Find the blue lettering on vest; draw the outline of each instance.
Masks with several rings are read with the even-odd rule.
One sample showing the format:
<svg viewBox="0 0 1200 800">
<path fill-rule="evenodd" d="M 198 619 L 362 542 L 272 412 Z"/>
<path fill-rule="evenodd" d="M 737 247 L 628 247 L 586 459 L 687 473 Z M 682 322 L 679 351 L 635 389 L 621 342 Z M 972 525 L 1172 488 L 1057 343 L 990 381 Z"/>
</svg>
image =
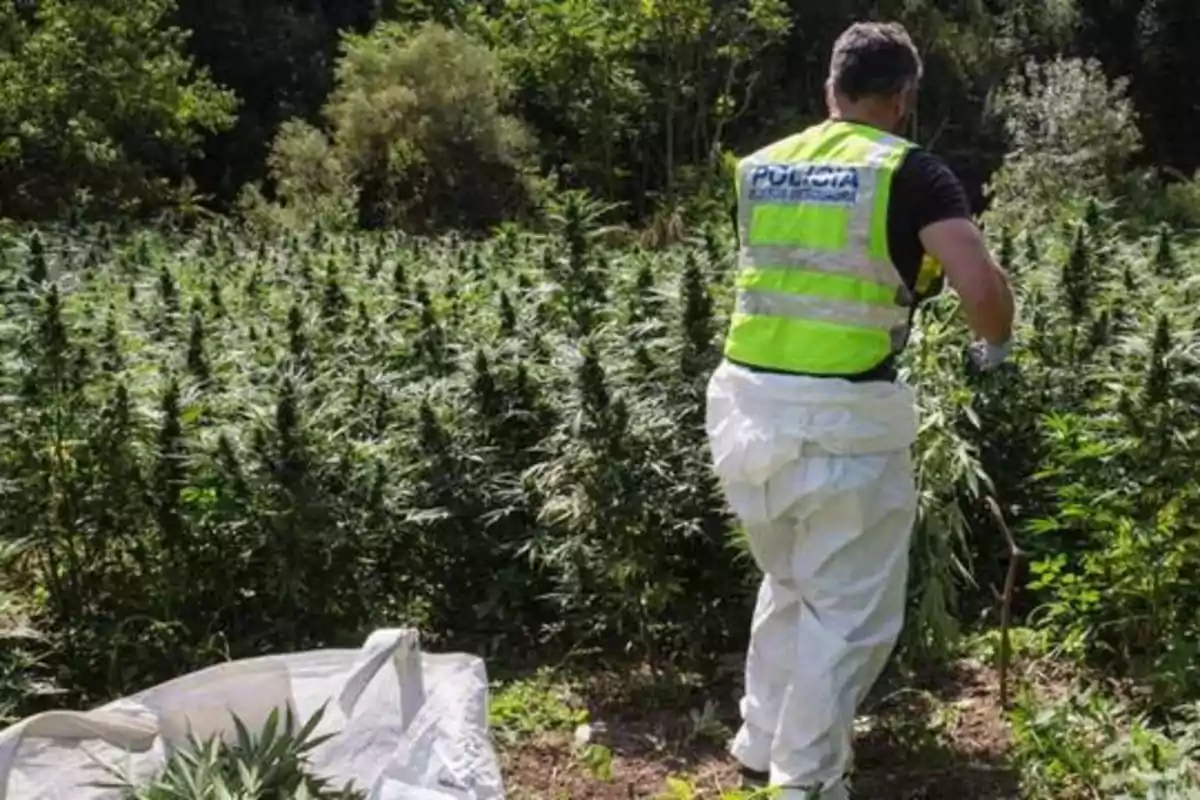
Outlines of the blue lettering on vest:
<svg viewBox="0 0 1200 800">
<path fill-rule="evenodd" d="M 860 176 L 858 168 L 840 165 L 820 164 L 761 164 L 753 167 L 750 173 L 749 199 L 756 202 L 795 203 L 852 206 L 859 201 Z"/>
</svg>

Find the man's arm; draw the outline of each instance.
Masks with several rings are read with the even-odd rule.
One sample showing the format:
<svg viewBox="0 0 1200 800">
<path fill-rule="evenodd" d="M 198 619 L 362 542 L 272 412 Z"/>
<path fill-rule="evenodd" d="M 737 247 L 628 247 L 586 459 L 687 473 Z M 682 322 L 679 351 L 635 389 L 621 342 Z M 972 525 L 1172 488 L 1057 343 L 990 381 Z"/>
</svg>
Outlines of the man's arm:
<svg viewBox="0 0 1200 800">
<path fill-rule="evenodd" d="M 941 262 L 948 283 L 960 298 L 968 325 L 977 336 L 993 345 L 1004 345 L 1011 339 L 1014 316 L 1014 304 L 1006 273 L 992 257 L 977 226 L 969 219 L 955 218 L 943 220 L 924 227 L 919 234 L 925 249 Z"/>
<path fill-rule="evenodd" d="M 1013 301 L 1005 273 L 991 256 L 971 214 L 969 201 L 960 181 L 941 159 L 926 151 L 918 149 L 909 153 L 897 177 L 906 202 L 912 204 L 913 231 L 919 236 L 922 248 L 942 264 L 946 280 L 962 301 L 968 325 L 978 337 L 993 345 L 1005 345 L 1011 336 L 1013 321 Z"/>
</svg>

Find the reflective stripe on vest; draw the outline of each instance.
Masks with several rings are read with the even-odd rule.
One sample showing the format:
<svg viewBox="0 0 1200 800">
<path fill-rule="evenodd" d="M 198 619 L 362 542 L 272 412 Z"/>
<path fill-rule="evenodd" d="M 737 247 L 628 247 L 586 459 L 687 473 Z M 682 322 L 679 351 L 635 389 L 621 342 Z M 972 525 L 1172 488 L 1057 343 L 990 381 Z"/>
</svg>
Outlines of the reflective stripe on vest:
<svg viewBox="0 0 1200 800">
<path fill-rule="evenodd" d="M 904 347 L 914 295 L 904 284 L 888 255 L 886 221 L 892 174 L 912 144 L 861 125 L 833 121 L 820 124 L 759 151 L 739 164 L 737 180 L 740 251 L 737 300 L 725 349 L 726 355 L 740 363 L 811 374 L 851 375 L 868 372 Z"/>
<path fill-rule="evenodd" d="M 846 322 L 860 326 L 889 329 L 907 324 L 908 312 L 902 308 L 891 309 L 880 306 L 834 300 L 803 295 L 752 290 L 739 290 L 736 296 L 736 308 L 739 313 L 838 322 Z"/>
</svg>

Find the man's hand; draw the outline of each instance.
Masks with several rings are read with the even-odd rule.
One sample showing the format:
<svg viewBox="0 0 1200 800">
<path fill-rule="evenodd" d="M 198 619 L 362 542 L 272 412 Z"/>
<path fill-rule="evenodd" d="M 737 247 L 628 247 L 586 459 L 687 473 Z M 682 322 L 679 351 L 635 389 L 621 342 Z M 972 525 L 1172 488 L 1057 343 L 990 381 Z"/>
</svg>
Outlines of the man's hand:
<svg viewBox="0 0 1200 800">
<path fill-rule="evenodd" d="M 970 219 L 956 218 L 943 220 L 929 225 L 920 232 L 920 238 L 926 250 L 942 263 L 947 281 L 961 300 L 969 327 L 984 343 L 1000 350 L 984 349 L 985 362 L 990 363 L 993 356 L 1002 352 L 1006 355 L 1012 335 L 1014 305 L 1006 274 L 989 253 L 980 231 Z"/>
</svg>

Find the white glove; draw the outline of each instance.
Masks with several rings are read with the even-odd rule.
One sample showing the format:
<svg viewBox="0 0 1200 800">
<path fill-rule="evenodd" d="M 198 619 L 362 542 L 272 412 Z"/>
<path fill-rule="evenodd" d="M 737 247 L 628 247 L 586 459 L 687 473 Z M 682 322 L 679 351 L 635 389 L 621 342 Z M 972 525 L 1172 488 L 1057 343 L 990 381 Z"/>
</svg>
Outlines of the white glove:
<svg viewBox="0 0 1200 800">
<path fill-rule="evenodd" d="M 1010 354 L 1012 345 L 1010 340 L 997 346 L 986 341 L 978 341 L 971 344 L 968 348 L 968 355 L 977 368 L 983 371 L 989 370 L 1004 362 Z"/>
</svg>

